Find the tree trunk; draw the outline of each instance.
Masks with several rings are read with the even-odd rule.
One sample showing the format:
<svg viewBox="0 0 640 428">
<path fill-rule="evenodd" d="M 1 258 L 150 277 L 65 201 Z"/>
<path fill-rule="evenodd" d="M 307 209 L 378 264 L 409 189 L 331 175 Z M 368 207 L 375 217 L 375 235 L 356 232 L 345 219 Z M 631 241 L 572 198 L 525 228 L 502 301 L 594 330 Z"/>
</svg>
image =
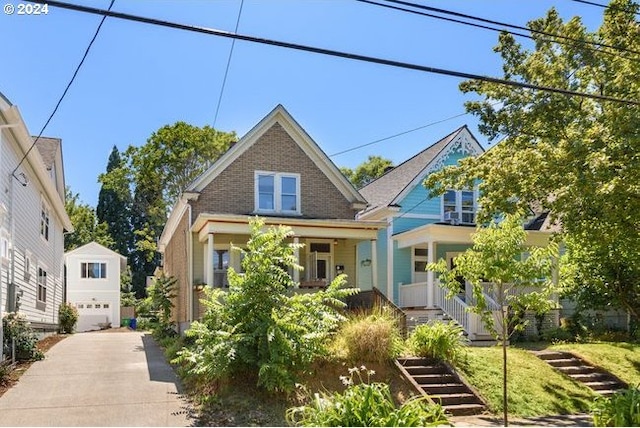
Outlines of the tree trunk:
<svg viewBox="0 0 640 428">
<path fill-rule="evenodd" d="M 506 325 L 508 307 L 504 305 L 501 312 L 502 314 L 502 337 L 503 363 L 503 422 L 505 427 L 509 426 L 508 425 L 508 406 L 507 381 L 507 346 L 506 341 L 508 336 L 507 331 L 508 326 Z"/>
</svg>

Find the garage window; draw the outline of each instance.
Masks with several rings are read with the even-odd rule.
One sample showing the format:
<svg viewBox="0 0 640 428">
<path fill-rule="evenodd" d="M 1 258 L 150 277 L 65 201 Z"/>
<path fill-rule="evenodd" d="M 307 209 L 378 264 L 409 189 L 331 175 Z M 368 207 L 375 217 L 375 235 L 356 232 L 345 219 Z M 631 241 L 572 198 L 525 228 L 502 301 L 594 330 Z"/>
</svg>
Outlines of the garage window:
<svg viewBox="0 0 640 428">
<path fill-rule="evenodd" d="M 106 278 L 106 263 L 87 262 L 83 262 L 81 265 L 81 278 L 97 279 L 96 278 L 102 279 Z"/>
</svg>

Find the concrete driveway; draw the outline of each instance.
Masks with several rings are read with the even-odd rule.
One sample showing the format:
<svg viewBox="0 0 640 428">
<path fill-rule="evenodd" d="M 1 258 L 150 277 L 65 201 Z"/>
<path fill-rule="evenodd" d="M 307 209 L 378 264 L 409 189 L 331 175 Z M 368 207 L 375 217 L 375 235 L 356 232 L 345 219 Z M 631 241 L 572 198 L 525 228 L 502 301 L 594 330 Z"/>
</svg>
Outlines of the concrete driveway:
<svg viewBox="0 0 640 428">
<path fill-rule="evenodd" d="M 178 381 L 171 367 L 166 363 L 162 352 L 150 335 L 138 332 L 95 332 L 74 334 L 54 346 L 46 355 L 45 360 L 34 363 L 22 376 L 17 384 L 0 398 L 0 426 L 191 426 L 189 406 L 180 394 Z"/>
</svg>

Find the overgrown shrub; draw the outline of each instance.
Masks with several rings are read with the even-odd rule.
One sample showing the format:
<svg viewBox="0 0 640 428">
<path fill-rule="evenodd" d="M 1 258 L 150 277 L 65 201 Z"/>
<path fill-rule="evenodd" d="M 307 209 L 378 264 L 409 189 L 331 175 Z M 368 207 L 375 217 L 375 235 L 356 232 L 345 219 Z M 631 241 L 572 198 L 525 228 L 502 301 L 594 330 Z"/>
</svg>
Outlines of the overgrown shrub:
<svg viewBox="0 0 640 428">
<path fill-rule="evenodd" d="M 438 404 L 429 403 L 427 398 L 422 396 L 410 399 L 398 408 L 395 404 L 388 384 L 382 383 L 370 383 L 370 376 L 375 374 L 363 367 L 349 369 L 349 376 L 340 376 L 347 389 L 342 393 L 335 392 L 331 394 L 325 392 L 315 393 L 308 405 L 288 409 L 286 413 L 287 422 L 291 425 L 300 426 L 324 426 L 328 427 L 339 426 L 431 426 L 450 425 L 442 407 Z M 368 379 L 365 383 L 361 377 L 364 373 Z"/>
<path fill-rule="evenodd" d="M 65 303 L 60 305 L 58 313 L 59 319 L 59 333 L 64 334 L 70 334 L 74 332 L 76 324 L 78 320 L 79 315 L 78 311 L 75 306 L 69 303 Z"/>
<path fill-rule="evenodd" d="M 640 385 L 617 393 L 609 397 L 600 396 L 595 398 L 591 411 L 593 418 L 594 426 L 608 426 L 623 427 L 640 426 Z"/>
<path fill-rule="evenodd" d="M 377 307 L 368 312 L 362 312 L 352 315 L 342 326 L 336 336 L 333 346 L 335 354 L 352 362 L 382 362 L 394 359 L 402 349 L 402 338 L 395 319 L 386 307 Z"/>
<path fill-rule="evenodd" d="M 461 365 L 466 359 L 466 352 L 465 348 L 468 344 L 468 340 L 464 335 L 464 330 L 460 325 L 453 323 L 446 323 L 439 321 L 431 321 L 431 322 L 417 326 L 407 340 L 408 348 L 417 356 L 428 358 L 441 361 L 445 361 L 453 365 Z"/>
<path fill-rule="evenodd" d="M 557 327 L 553 328 L 545 329 L 542 332 L 542 340 L 548 342 L 555 343 L 572 342 L 576 340 L 572 333 L 565 328 L 561 327 Z"/>
<path fill-rule="evenodd" d="M 207 299 L 203 301 L 207 308 L 202 321 L 193 323 L 186 335 L 194 344 L 181 350 L 175 362 L 185 364 L 187 376 L 197 377 L 202 382 L 217 383 L 223 381 L 235 372 L 246 370 L 257 372 L 259 385 L 271 391 L 291 390 L 295 384 L 296 373 L 305 368 L 318 357 L 327 355 L 330 336 L 344 319 L 339 310 L 346 305 L 340 300 L 356 291 L 343 288 L 345 281 L 344 275 L 339 276 L 324 290 L 307 294 L 291 294 L 294 284 L 289 274 L 289 268 L 302 269 L 296 263 L 295 250 L 299 245 L 285 242 L 292 236 L 291 229 L 284 227 L 272 227 L 263 231 L 264 222 L 258 218 L 250 222 L 251 236 L 246 250 L 232 248 L 245 254 L 242 264 L 245 274 L 238 274 L 230 267 L 228 274 L 230 287 L 228 293 L 217 289 L 207 291 Z"/>
<path fill-rule="evenodd" d="M 38 339 L 25 315 L 20 313 L 10 312 L 3 318 L 4 342 L 5 355 L 11 355 L 12 349 L 12 342 L 15 342 L 15 352 L 16 360 L 21 361 L 36 360 L 40 360 L 44 358 L 44 354 L 37 348 Z"/>
</svg>

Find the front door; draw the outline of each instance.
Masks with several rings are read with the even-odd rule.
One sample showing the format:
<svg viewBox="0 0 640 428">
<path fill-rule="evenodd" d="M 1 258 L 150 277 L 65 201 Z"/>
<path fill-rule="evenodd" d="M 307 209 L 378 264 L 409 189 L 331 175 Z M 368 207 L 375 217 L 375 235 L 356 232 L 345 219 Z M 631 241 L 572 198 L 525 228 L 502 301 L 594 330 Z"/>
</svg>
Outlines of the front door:
<svg viewBox="0 0 640 428">
<path fill-rule="evenodd" d="M 456 281 L 459 283 L 458 296 L 461 300 L 466 301 L 466 280 L 461 276 L 456 277 Z M 455 267 L 455 258 L 461 253 L 458 252 L 454 253 L 447 253 L 447 263 L 449 270 L 453 270 Z"/>
</svg>

